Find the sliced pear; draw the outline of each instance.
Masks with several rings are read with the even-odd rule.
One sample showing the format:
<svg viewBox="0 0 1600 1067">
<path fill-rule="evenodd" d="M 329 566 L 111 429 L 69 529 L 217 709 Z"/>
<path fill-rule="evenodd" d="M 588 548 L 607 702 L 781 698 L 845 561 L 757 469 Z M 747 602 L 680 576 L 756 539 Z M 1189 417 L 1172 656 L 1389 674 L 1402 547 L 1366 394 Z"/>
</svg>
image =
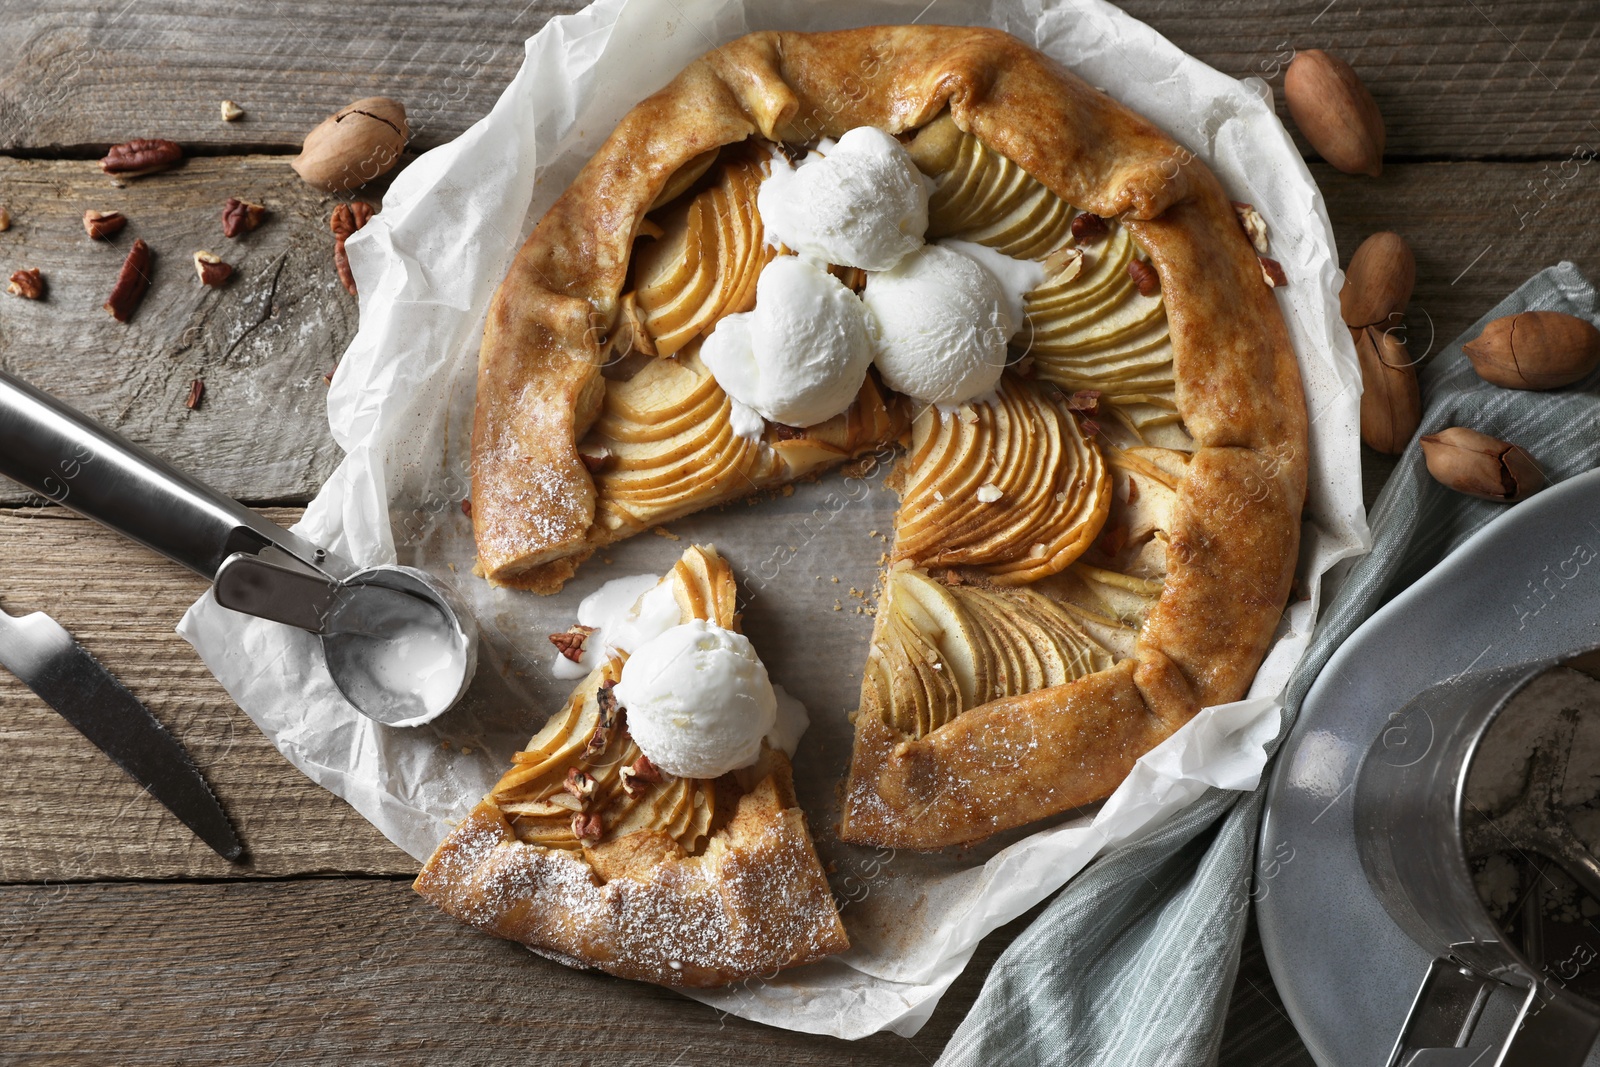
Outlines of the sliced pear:
<svg viewBox="0 0 1600 1067">
<path fill-rule="evenodd" d="M 915 424 L 891 557 L 925 566 L 980 566 L 1004 584 L 1022 584 L 1071 565 L 1098 533 L 1109 507 L 1111 481 L 1095 443 L 1085 437 L 1058 391 L 1006 375 L 995 400 L 969 405 L 954 413 L 934 415 Z"/>
<path fill-rule="evenodd" d="M 723 163 L 716 182 L 683 204 L 671 205 L 657 221 L 664 235 L 634 253 L 633 274 L 636 297 L 644 327 L 660 355 L 672 355 L 711 329 L 722 315 L 748 309 L 754 302 L 755 279 L 773 251 L 765 247 L 765 238 L 755 206 L 755 198 L 766 163 L 752 155 L 736 155 Z"/>
</svg>

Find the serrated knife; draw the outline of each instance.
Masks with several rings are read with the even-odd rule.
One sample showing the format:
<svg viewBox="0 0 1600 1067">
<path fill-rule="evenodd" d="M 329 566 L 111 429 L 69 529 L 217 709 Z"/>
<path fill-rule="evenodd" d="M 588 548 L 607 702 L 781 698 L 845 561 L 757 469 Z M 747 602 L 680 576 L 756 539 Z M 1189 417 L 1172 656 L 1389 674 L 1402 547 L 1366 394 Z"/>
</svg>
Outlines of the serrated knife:
<svg viewBox="0 0 1600 1067">
<path fill-rule="evenodd" d="M 221 856 L 231 861 L 239 858 L 244 850 L 230 822 L 187 752 L 150 711 L 62 626 L 42 612 L 16 618 L 0 608 L 0 663 L 87 737 Z"/>
</svg>

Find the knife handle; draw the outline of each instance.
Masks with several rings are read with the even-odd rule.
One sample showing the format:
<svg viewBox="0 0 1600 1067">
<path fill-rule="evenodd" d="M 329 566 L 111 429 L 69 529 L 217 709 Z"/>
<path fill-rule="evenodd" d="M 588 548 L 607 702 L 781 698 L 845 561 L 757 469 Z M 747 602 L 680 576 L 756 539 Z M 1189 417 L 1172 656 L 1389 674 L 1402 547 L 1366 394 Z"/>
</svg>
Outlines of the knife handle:
<svg viewBox="0 0 1600 1067">
<path fill-rule="evenodd" d="M 257 553 L 274 544 L 309 565 L 321 561 L 321 553 L 294 535 L 94 421 L 63 402 L 0 369 L 0 472 L 34 492 L 131 538 L 210 579 L 229 556 L 237 552 Z"/>
</svg>

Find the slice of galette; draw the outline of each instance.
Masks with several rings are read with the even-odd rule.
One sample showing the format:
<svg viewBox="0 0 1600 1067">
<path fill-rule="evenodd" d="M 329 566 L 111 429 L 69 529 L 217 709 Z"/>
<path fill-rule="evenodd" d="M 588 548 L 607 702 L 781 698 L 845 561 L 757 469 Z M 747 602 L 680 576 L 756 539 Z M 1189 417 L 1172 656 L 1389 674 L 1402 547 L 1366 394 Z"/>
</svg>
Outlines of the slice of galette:
<svg viewBox="0 0 1600 1067">
<path fill-rule="evenodd" d="M 416 890 L 442 910 L 476 927 L 569 963 L 669 986 L 715 986 L 817 960 L 849 945 L 793 789 L 788 755 L 769 741 L 775 710 L 761 707 L 767 678 L 738 632 L 734 577 L 727 563 L 707 546 L 688 549 L 654 594 L 651 610 L 665 629 L 628 655 L 606 655 L 532 740 L 485 799 L 441 844 L 415 881 Z M 711 676 L 690 707 L 674 704 L 680 666 Z M 647 757 L 634 735 L 647 736 L 660 761 L 708 776 L 675 775 Z M 662 601 L 677 606 L 676 616 L 660 620 Z M 701 704 L 721 700 L 721 713 L 707 716 Z M 618 690 L 637 706 L 632 725 Z M 741 764 L 723 773 L 706 760 Z"/>
</svg>

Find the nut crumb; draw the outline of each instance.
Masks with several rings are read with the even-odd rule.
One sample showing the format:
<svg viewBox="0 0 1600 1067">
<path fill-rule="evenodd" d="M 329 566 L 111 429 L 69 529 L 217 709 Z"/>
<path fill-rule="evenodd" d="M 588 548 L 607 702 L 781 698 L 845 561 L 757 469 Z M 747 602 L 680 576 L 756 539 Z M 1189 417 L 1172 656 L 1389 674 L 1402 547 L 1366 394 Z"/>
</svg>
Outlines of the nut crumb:
<svg viewBox="0 0 1600 1067">
<path fill-rule="evenodd" d="M 658 525 L 652 528 L 653 533 L 670 541 L 677 542 L 683 540 L 680 536 L 668 530 L 663 526 Z"/>
<path fill-rule="evenodd" d="M 221 119 L 225 122 L 235 122 L 245 114 L 244 110 L 232 100 L 222 100 L 219 106 Z"/>
<path fill-rule="evenodd" d="M 842 611 L 842 601 L 836 599 L 833 605 L 832 610 L 836 612 Z"/>
<path fill-rule="evenodd" d="M 991 503 L 997 501 L 1001 498 L 1002 493 L 998 486 L 991 483 L 986 483 L 977 489 L 976 498 L 981 503 Z"/>
<path fill-rule="evenodd" d="M 190 410 L 196 410 L 201 404 L 205 389 L 203 379 L 194 379 L 191 384 L 190 390 L 185 402 L 185 407 Z"/>
</svg>

